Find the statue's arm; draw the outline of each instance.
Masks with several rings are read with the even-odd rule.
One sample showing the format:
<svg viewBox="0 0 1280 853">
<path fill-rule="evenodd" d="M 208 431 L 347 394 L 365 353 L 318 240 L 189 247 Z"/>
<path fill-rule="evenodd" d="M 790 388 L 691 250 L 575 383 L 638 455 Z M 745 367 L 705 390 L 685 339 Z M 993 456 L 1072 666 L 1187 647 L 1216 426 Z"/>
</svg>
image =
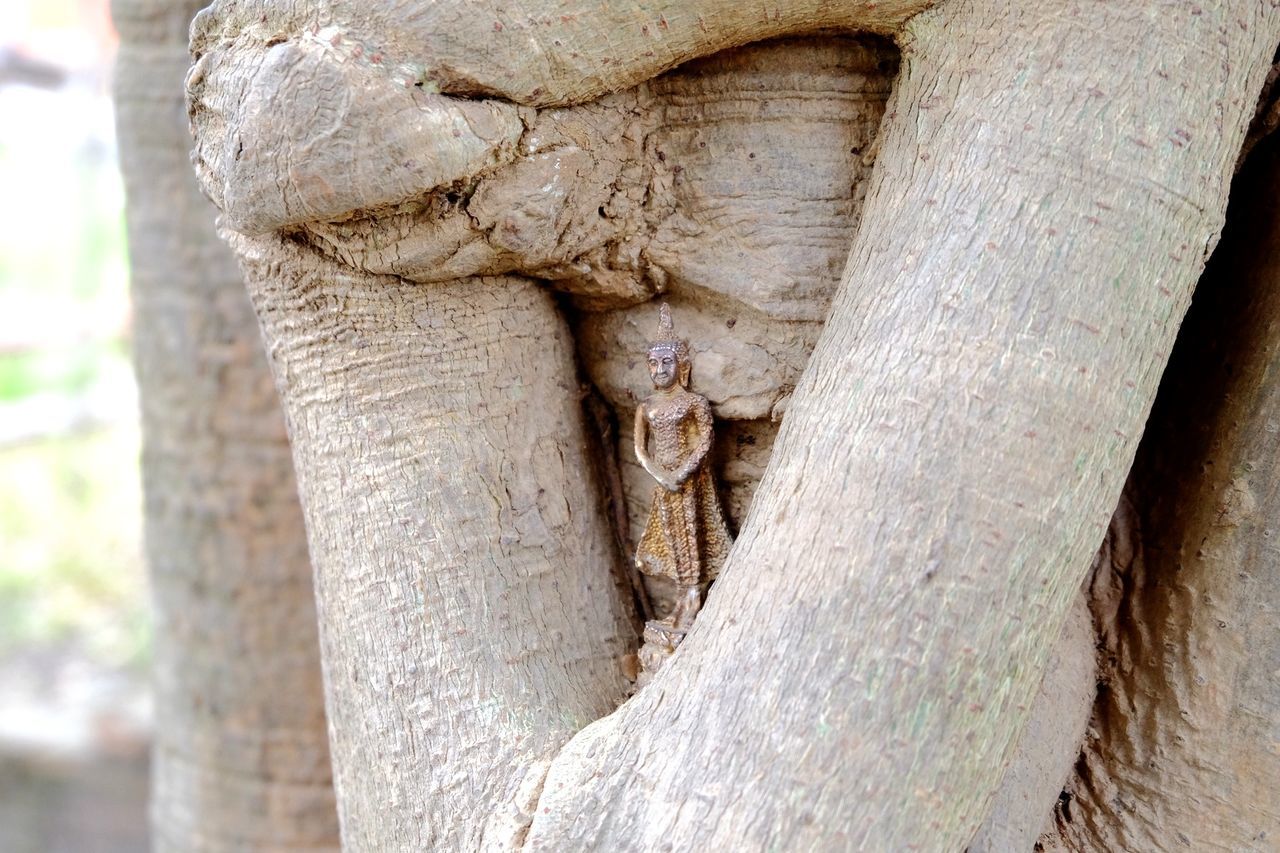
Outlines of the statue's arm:
<svg viewBox="0 0 1280 853">
<path fill-rule="evenodd" d="M 634 423 L 634 446 L 636 457 L 647 471 L 650 470 L 651 463 L 647 451 L 648 428 L 642 404 L 636 408 Z"/>
<path fill-rule="evenodd" d="M 648 434 L 648 423 L 645 415 L 643 403 L 636 410 L 634 433 L 634 445 L 637 458 L 642 466 L 657 482 L 670 491 L 675 491 L 678 487 L 680 480 L 673 477 L 653 460 L 647 452 Z"/>
<path fill-rule="evenodd" d="M 683 463 L 675 473 L 675 480 L 677 484 L 685 482 L 703 463 L 711 448 L 713 437 L 714 422 L 709 403 L 704 398 L 700 398 L 693 407 L 692 411 L 698 431 L 698 440 L 690 449 Z"/>
</svg>

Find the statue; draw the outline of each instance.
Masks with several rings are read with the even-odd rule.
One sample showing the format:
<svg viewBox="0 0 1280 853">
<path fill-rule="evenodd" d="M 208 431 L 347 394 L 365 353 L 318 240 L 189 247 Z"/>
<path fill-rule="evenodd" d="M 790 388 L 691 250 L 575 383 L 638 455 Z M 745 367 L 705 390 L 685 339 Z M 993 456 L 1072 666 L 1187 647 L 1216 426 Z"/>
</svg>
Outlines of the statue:
<svg viewBox="0 0 1280 853">
<path fill-rule="evenodd" d="M 689 390 L 691 363 L 688 343 L 676 337 L 668 304 L 662 304 L 657 336 L 648 349 L 648 367 L 655 391 L 638 406 L 635 421 L 635 451 L 640 464 L 658 483 L 653 492 L 650 514 L 636 552 L 635 564 L 643 574 L 670 579 L 677 586 L 677 600 L 672 611 L 665 619 L 648 621 L 645 630 L 645 645 L 641 650 L 642 684 L 673 650 L 691 626 L 702 604 L 705 588 L 716 576 L 732 544 L 710 470 L 709 457 L 713 435 L 713 419 L 708 399 Z"/>
</svg>

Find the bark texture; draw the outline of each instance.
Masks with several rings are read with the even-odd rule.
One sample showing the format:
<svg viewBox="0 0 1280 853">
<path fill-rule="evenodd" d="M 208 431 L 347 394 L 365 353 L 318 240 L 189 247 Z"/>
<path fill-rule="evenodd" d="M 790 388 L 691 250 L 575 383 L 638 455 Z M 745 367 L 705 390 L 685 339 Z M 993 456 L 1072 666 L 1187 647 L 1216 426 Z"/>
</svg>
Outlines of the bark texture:
<svg viewBox="0 0 1280 853">
<path fill-rule="evenodd" d="M 854 5 L 819 11 L 801 0 L 764 16 L 750 3 L 698 21 L 699 2 L 666 16 L 661 3 L 485 19 L 486 4 L 272 6 L 221 2 L 196 25 L 190 87 L 199 176 L 237 230 L 282 234 L 238 239 L 290 414 L 317 569 L 345 839 L 355 847 L 415 849 L 425 844 L 566 849 L 813 847 L 957 849 L 973 839 L 1013 751 L 1067 610 L 1104 530 L 1192 287 L 1220 227 L 1228 179 L 1280 28 L 1263 3 L 1126 7 L 1067 0 L 1027 8 L 954 0 L 910 19 L 900 36 L 906 61 L 875 146 L 881 153 L 867 191 L 862 180 L 894 57 L 882 47 L 831 39 L 825 47 L 759 46 L 712 59 L 580 107 L 532 110 L 606 93 L 704 51 L 822 24 L 889 28 L 902 20 Z M 651 295 L 667 289 L 696 351 L 694 385 L 730 423 L 724 469 L 741 475 L 728 506 L 741 514 L 766 460 L 770 466 L 728 565 L 692 635 L 655 682 L 617 712 L 561 743 L 621 696 L 609 663 L 629 639 L 610 584 L 602 502 L 587 480 L 567 332 L 546 293 L 511 272 L 536 276 L 567 292 L 582 364 L 605 398 L 627 414 L 643 374 L 626 362 L 652 324 Z M 537 390 L 525 430 L 512 429 L 511 388 Z M 853 250 L 813 359 L 806 364 L 854 226 Z M 524 614 L 549 585 L 576 595 Z M 539 448 L 550 434 L 564 461 L 558 471 Z M 572 524 L 540 503 L 563 494 Z M 621 490 L 644 495 L 624 458 Z"/>
<path fill-rule="evenodd" d="M 214 231 L 214 211 L 191 177 L 183 94 L 187 27 L 200 3 L 117 0 L 112 10 L 122 41 L 115 77 L 122 166 L 126 181 L 135 324 L 135 358 L 141 391 L 147 552 L 155 607 L 155 697 L 157 714 L 151 803 L 153 844 L 156 850 L 337 849 L 337 821 L 331 784 L 309 560 L 283 422 L 254 319 L 233 256 Z"/>
<path fill-rule="evenodd" d="M 966 853 L 1000 853 L 1033 850 L 1040 836 L 1052 828 L 1054 809 L 1071 777 L 1090 718 L 1096 692 L 1095 634 L 1085 593 L 1080 592 L 1072 603 L 1059 638 L 1054 644 L 1026 724 L 1018 738 L 1017 745 L 982 827 L 966 849 Z"/>
<path fill-rule="evenodd" d="M 812 2 L 722 4 L 709 0 L 638 3 L 538 2 L 509 13 L 503 4 L 446 2 L 423 4 L 393 0 L 372 5 L 343 0 L 282 6 L 269 0 L 226 1 L 214 5 L 192 28 L 193 85 L 214 81 L 221 98 L 206 101 L 207 116 L 199 121 L 196 163 L 210 193 L 236 229 L 249 234 L 410 199 L 420 190 L 472 177 L 484 167 L 511 162 L 519 152 L 513 142 L 533 113 L 514 104 L 540 106 L 579 103 L 637 84 L 687 60 L 762 39 L 829 28 L 886 32 L 928 4 L 919 0 L 864 4 Z M 304 88 L 312 93 L 306 98 L 277 98 L 279 91 Z"/>
<path fill-rule="evenodd" d="M 1280 154 L 1273 139 L 1259 147 L 1239 177 L 1224 236 L 1197 294 L 1137 459 L 1126 501 L 1113 524 L 1109 559 L 1096 580 L 1097 617 L 1104 627 L 1105 681 L 1070 802 L 1057 815 L 1064 846 L 1079 850 L 1124 849 L 1271 850 L 1280 842 L 1280 687 L 1276 686 L 1280 663 L 1280 563 L 1275 524 L 1280 508 L 1280 389 L 1276 382 L 1280 344 L 1280 227 L 1274 203 L 1280 189 Z"/>
<path fill-rule="evenodd" d="M 351 211 L 338 221 L 305 223 L 298 236 L 341 265 L 426 283 L 515 272 L 538 276 L 569 296 L 581 364 L 620 422 L 630 423 L 636 402 L 648 394 L 644 370 L 636 368 L 656 315 L 649 301 L 658 291 L 673 305 L 696 354 L 694 382 L 723 423 L 717 462 L 731 517 L 739 523 L 761 474 L 782 412 L 817 338 L 858 220 L 873 141 L 896 66 L 896 50 L 879 39 L 829 38 L 767 42 L 695 62 L 637 88 L 573 109 L 528 112 L 511 162 L 494 165 L 465 180 L 433 189 L 434 172 L 419 175 L 419 195 L 411 201 Z M 191 76 L 192 116 L 207 152 L 243 147 L 232 129 L 246 122 L 240 78 L 254 75 L 259 55 L 282 47 L 233 41 L 210 44 Z M 290 115 L 328 116 L 319 101 L 358 102 L 357 94 L 334 96 L 299 71 L 287 80 L 273 78 L 273 100 L 295 104 Z M 621 468 L 632 547 L 645 518 L 650 482 L 622 441 Z M 285 124 L 297 138 L 328 137 L 333 126 L 359 128 L 369 124 L 345 106 L 344 118 Z M 327 48 L 323 80 L 348 79 L 350 60 Z M 309 152 L 310 169 L 345 169 L 349 159 L 330 150 Z M 212 154 L 199 170 L 211 195 L 218 199 L 223 182 Z M 253 184 L 275 187 L 270 155 L 261 155 Z M 345 184 L 352 197 L 369 197 L 358 187 L 373 172 L 360 171 Z M 244 148 L 276 151 L 244 136 Z"/>
<path fill-rule="evenodd" d="M 510 849 L 521 841 L 550 756 L 577 730 L 616 707 L 626 695 L 622 658 L 634 649 L 635 630 L 615 585 L 619 555 L 587 460 L 583 416 L 568 332 L 548 293 L 527 280 L 474 278 L 427 287 L 341 268 L 286 237 L 236 238 L 286 408 L 315 569 L 335 773 L 345 846 L 357 850 Z"/>
<path fill-rule="evenodd" d="M 912 19 L 904 34 L 904 65 L 881 132 L 882 144 L 841 292 L 793 400 L 738 544 L 694 631 L 651 685 L 615 714 L 583 731 L 554 762 L 530 835 L 532 847 L 793 846 L 958 849 L 973 837 L 1011 750 L 1070 600 L 1105 529 L 1181 315 L 1221 223 L 1230 172 L 1280 25 L 1262 4 L 1227 7 L 1119 8 L 1083 1 L 1014 9 L 1001 3 L 952 2 Z M 1130 61 L 1116 67 L 1118 43 Z"/>
<path fill-rule="evenodd" d="M 415 324 L 455 292 L 460 306 L 437 315 L 440 334 L 453 334 L 452 324 L 479 324 L 485 347 L 518 364 L 523 378 L 539 370 L 559 384 L 553 393 L 528 393 L 526 416 L 531 423 L 560 423 L 569 438 L 579 426 L 555 407 L 564 385 L 576 387 L 571 357 L 520 348 L 569 340 L 546 315 L 552 303 L 519 279 L 487 279 L 484 287 L 448 279 L 461 274 L 534 270 L 571 294 L 580 311 L 615 309 L 649 297 L 656 287 L 726 291 L 772 308 L 778 324 L 747 306 L 726 320 L 690 301 L 686 311 L 706 311 L 702 385 L 716 393 L 723 415 L 767 419 L 738 432 L 724 465 L 738 465 L 735 481 L 753 488 L 768 449 L 755 433 L 771 436 L 770 412 L 801 370 L 822 309 L 808 295 L 828 300 L 860 200 L 863 152 L 882 111 L 894 54 L 884 47 L 844 39 L 809 44 L 776 43 L 679 73 L 650 90 L 631 91 L 573 111 L 549 111 L 531 118 L 515 163 L 482 173 L 462 192 L 449 188 L 411 205 L 362 212 L 342 222 L 308 223 L 277 248 L 277 237 L 236 243 L 247 261 L 294 424 L 295 451 L 333 441 L 320 427 L 300 428 L 298 411 L 317 402 L 310 383 L 327 383 L 322 407 L 339 405 L 354 388 L 336 366 L 311 381 L 321 356 L 306 353 L 335 336 L 333 364 L 376 348 L 378 358 L 361 358 L 370 382 L 394 389 L 407 383 L 402 350 L 436 334 Z M 435 669 L 393 663 L 403 693 L 379 689 L 381 676 L 364 679 L 359 691 L 332 675 L 388 657 L 370 649 L 349 639 L 352 623 L 384 623 L 385 599 L 357 592 L 368 577 L 324 568 L 351 548 L 370 560 L 401 538 L 360 536 L 316 546 L 325 636 L 326 655 L 345 837 L 352 844 L 413 849 L 423 843 L 466 846 L 510 842 L 528 822 L 540 774 L 524 774 L 513 755 L 527 763 L 621 701 L 621 683 L 601 692 L 606 700 L 566 727 L 561 720 L 512 747 L 483 714 L 465 714 L 448 730 L 414 721 L 404 696 L 433 695 L 440 706 L 474 701 L 468 686 L 441 691 Z M 506 432 L 466 437 L 489 443 L 470 455 L 418 457 L 422 422 L 398 428 L 385 456 L 442 478 L 436 466 L 457 466 L 457 483 L 446 496 L 413 499 L 455 512 L 437 523 L 446 531 L 473 510 L 460 496 L 483 486 L 483 477 L 465 479 L 477 453 L 525 457 Z M 560 629 L 563 613 L 539 611 L 538 622 L 492 621 L 492 594 L 446 603 L 437 621 L 485 625 L 467 631 L 502 646 L 536 648 L 549 661 L 578 653 L 544 639 Z M 248 61 L 232 45 L 202 59 L 189 80 L 194 121 L 215 139 L 244 107 L 233 96 L 237 64 Z M 424 795 L 421 766 L 408 762 L 388 786 L 385 768 L 403 730 L 446 751 L 431 756 L 433 777 L 481 781 L 428 799 L 436 808 L 409 807 L 400 821 L 382 821 L 388 787 L 417 804 Z M 470 398 L 424 390 L 418 408 L 439 407 L 444 440 L 476 411 L 509 380 L 477 372 Z M 607 603 L 610 561 L 594 528 L 585 536 L 556 522 L 548 541 L 572 541 Z M 518 509 L 475 528 L 510 545 L 544 539 L 537 512 L 523 523 L 530 497 L 513 498 Z M 751 250 L 763 275 L 743 278 L 704 260 L 689 273 L 674 265 L 683 257 L 706 258 L 730 234 L 734 245 Z M 320 496 L 303 482 L 314 534 L 354 511 L 345 502 L 365 503 L 364 491 Z M 365 302 L 346 296 L 352 280 L 369 290 L 362 331 L 303 332 Z M 451 630 L 396 643 L 398 658 L 457 652 Z M 538 466 L 504 466 L 502 477 L 552 495 L 565 489 Z M 808 170 L 796 173 L 791 157 L 775 153 L 786 127 L 806 127 Z M 430 478 L 412 480 L 401 494 L 371 473 L 368 487 L 386 507 L 400 505 Z M 344 296 L 318 306 L 319 298 L 281 295 L 337 275 Z M 329 74 L 305 65 L 276 97 L 314 104 L 306 73 Z M 430 350 L 422 364 L 471 369 L 476 347 L 453 353 Z M 516 288 L 538 309 L 494 320 L 507 309 L 495 294 Z M 417 305 L 411 327 L 400 316 L 377 321 L 378 312 L 399 311 L 400 298 L 374 299 L 385 286 Z M 332 458 L 307 457 L 299 469 L 323 471 L 337 460 L 369 458 L 364 446 Z M 449 553 L 404 571 L 434 570 L 454 560 L 471 565 L 484 555 Z M 602 496 L 577 484 L 567 496 L 597 512 Z M 604 661 L 630 650 L 635 633 L 627 628 L 621 644 L 598 649 Z M 615 344 L 606 350 L 616 372 L 637 356 Z M 647 259 L 646 248 L 660 242 L 672 274 Z M 377 727 L 344 723 L 371 712 L 390 721 Z M 786 342 L 785 360 L 771 360 L 763 340 Z M 357 396 L 371 413 L 401 400 Z M 628 391 L 613 385 L 609 397 L 631 415 Z M 542 692 L 548 702 L 575 701 L 553 683 Z M 753 168 L 754 181 L 732 186 L 738 164 Z M 553 547 L 521 559 L 560 559 Z M 501 818 L 479 826 L 498 801 Z M 511 670 L 512 685 L 531 673 Z M 677 203 L 662 197 L 674 184 Z"/>
</svg>

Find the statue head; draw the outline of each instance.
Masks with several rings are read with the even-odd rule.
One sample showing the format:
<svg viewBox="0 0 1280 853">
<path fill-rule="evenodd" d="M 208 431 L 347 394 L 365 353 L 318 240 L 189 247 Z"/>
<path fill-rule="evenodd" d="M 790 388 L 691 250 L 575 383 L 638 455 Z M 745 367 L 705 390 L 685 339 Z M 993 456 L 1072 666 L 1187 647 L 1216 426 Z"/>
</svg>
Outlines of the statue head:
<svg viewBox="0 0 1280 853">
<path fill-rule="evenodd" d="M 648 349 L 647 360 L 650 374 L 655 388 L 662 390 L 669 389 L 678 382 L 681 387 L 688 389 L 691 367 L 689 344 L 676 336 L 669 306 L 664 302 L 660 307 L 658 331 Z"/>
</svg>

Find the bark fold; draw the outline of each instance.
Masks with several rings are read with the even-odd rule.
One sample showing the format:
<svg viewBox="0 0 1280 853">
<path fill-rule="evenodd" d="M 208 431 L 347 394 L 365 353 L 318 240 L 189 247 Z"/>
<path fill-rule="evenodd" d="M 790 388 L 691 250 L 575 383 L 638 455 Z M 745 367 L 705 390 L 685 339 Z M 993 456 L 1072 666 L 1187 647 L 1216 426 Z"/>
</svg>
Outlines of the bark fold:
<svg viewBox="0 0 1280 853">
<path fill-rule="evenodd" d="M 610 541 L 586 467 L 568 334 L 549 297 L 523 278 L 467 279 L 424 286 L 348 270 L 289 236 L 236 237 L 286 401 L 316 566 L 344 841 L 358 848 L 415 849 L 433 845 L 593 849 L 792 847 L 959 850 L 972 838 L 997 787 L 1067 609 L 1107 524 L 1179 321 L 1220 226 L 1230 172 L 1279 27 L 1263 3 L 1135 8 L 1072 0 L 1011 9 L 1006 3 L 950 1 L 906 23 L 903 68 L 877 143 L 880 154 L 840 292 L 785 422 L 739 543 L 693 634 L 653 684 L 618 712 L 569 736 L 616 704 L 623 688 L 615 662 L 630 632 L 609 581 Z M 205 182 L 215 190 L 241 146 L 223 146 L 266 45 L 294 37 L 320 39 L 339 71 L 325 89 L 400 83 L 543 105 L 596 96 L 696 54 L 828 19 L 802 1 L 756 21 L 751 4 L 727 11 L 704 40 L 697 19 L 661 15 L 675 42 L 652 49 L 611 18 L 486 20 L 487 4 L 359 7 L 343 3 L 275 11 L 255 2 L 221 5 L 196 28 L 196 90 Z M 378 185 L 343 187 L 337 205 L 392 202 L 406 191 L 395 163 L 403 138 L 388 132 L 356 174 Z M 592 33 L 619 35 L 603 55 L 574 56 Z M 295 221 L 285 201 L 257 226 Z M 639 15 L 625 2 L 603 12 Z"/>
<path fill-rule="evenodd" d="M 336 218 L 351 210 L 409 202 L 433 188 L 461 188 L 482 171 L 512 162 L 534 108 L 578 104 L 636 85 L 684 62 L 729 48 L 771 38 L 829 30 L 892 33 L 929 3 L 925 0 L 891 0 L 879 3 L 831 3 L 814 0 L 726 5 L 718 0 L 595 3 L 584 0 L 538 0 L 513 9 L 501 2 L 386 0 L 373 4 L 352 0 L 283 4 L 269 0 L 222 0 L 203 12 L 192 27 L 193 66 L 188 81 L 197 139 L 195 164 L 204 186 L 237 231 L 256 234 L 304 222 Z"/>
<path fill-rule="evenodd" d="M 1280 512 L 1280 289 L 1280 228 L 1274 205 L 1280 189 L 1280 152 L 1273 139 L 1261 144 L 1239 175 L 1223 240 L 1207 270 L 1172 359 L 1130 479 L 1131 510 L 1117 514 L 1108 570 L 1094 582 L 1106 662 L 1093 724 L 1094 736 L 1086 742 L 1070 806 L 1059 811 L 1058 826 L 1070 850 L 1149 849 L 1176 844 L 1194 850 L 1263 850 L 1275 847 L 1280 815 L 1280 684 L 1280 641 L 1275 630 L 1280 609 L 1280 558 L 1274 522 Z"/>
<path fill-rule="evenodd" d="M 344 846 L 356 850 L 511 849 L 524 835 L 548 759 L 574 732 L 618 706 L 626 692 L 622 658 L 634 648 L 635 631 L 615 584 L 618 552 L 587 460 L 583 418 L 568 332 L 549 294 L 527 279 L 475 278 L 424 286 L 344 269 L 285 237 L 236 238 L 232 239 L 243 263 L 285 405 L 314 562 L 335 776 Z"/>
</svg>

